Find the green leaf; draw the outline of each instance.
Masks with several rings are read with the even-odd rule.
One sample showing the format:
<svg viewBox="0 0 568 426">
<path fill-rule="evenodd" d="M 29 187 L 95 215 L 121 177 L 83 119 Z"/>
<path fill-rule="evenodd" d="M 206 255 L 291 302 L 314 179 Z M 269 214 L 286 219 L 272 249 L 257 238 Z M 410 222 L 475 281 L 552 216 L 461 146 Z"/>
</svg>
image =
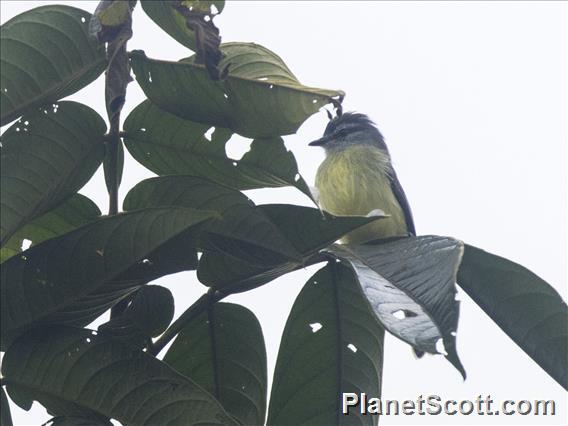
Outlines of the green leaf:
<svg viewBox="0 0 568 426">
<path fill-rule="evenodd" d="M 148 342 L 151 337 L 155 337 L 161 334 L 168 326 L 173 319 L 174 311 L 174 299 L 171 292 L 166 288 L 156 285 L 148 285 L 140 288 L 127 308 L 120 316 L 113 318 L 99 327 L 99 332 L 107 335 L 121 338 L 124 341 L 128 341 L 143 347 Z"/>
<path fill-rule="evenodd" d="M 335 216 L 312 208 L 289 205 L 282 205 L 275 204 L 258 206 L 257 210 L 263 214 L 269 221 L 276 225 L 301 255 L 302 262 L 282 262 L 276 265 L 262 264 L 253 265 L 221 251 L 206 250 L 199 261 L 198 274 L 199 280 L 206 285 L 218 288 L 230 288 L 232 292 L 249 290 L 271 281 L 281 275 L 306 266 L 312 256 L 349 232 L 375 220 L 383 218 L 379 216 L 370 217 L 354 216 Z"/>
<path fill-rule="evenodd" d="M 94 81 L 103 71 L 106 65 L 104 46 L 88 35 L 88 28 L 91 14 L 80 9 L 62 5 L 52 5 L 35 8 L 18 15 L 1 26 L 0 49 L 0 107 L 1 111 L 0 124 L 4 125 L 24 114 L 33 110 L 42 105 L 49 104 L 74 93 Z"/>
<path fill-rule="evenodd" d="M 568 311 L 566 303 L 554 288 L 528 269 L 507 259 L 492 254 L 466 244 L 464 255 L 458 273 L 458 284 L 506 334 L 553 378 L 566 389 L 568 389 Z"/>
<path fill-rule="evenodd" d="M 250 200 L 238 192 L 206 180 L 189 176 L 166 176 L 158 178 L 152 178 L 141 182 L 132 189 L 125 198 L 124 209 L 128 211 L 149 207 L 179 206 L 218 212 L 221 216 L 219 220 L 213 221 L 207 226 L 206 233 L 201 240 L 203 245 L 215 247 L 254 263 L 269 261 L 273 258 L 298 260 L 301 256 L 288 240 L 285 234 L 259 211 Z"/>
<path fill-rule="evenodd" d="M 373 245 L 335 245 L 328 250 L 350 264 L 376 317 L 388 331 L 411 345 L 418 352 L 443 353 L 465 379 L 466 373 L 456 352 L 456 333 L 459 315 L 459 302 L 455 300 L 456 290 L 455 284 L 457 271 L 463 252 L 463 243 L 452 238 L 436 236 L 422 236 L 396 239 Z M 439 342 L 443 343 L 444 350 L 438 347 Z"/>
<path fill-rule="evenodd" d="M 159 2 L 151 0 L 141 0 L 141 5 L 146 14 L 159 26 L 173 38 L 180 43 L 193 51 L 197 50 L 196 36 L 195 31 L 189 28 L 186 24 L 186 20 L 180 12 L 173 7 L 173 3 L 180 3 L 182 2 L 163 1 Z M 223 0 L 215 1 L 187 1 L 183 2 L 193 7 L 197 7 L 204 12 L 208 12 L 212 15 L 211 6 L 214 5 L 217 10 L 217 14 L 223 10 L 225 3 Z"/>
<path fill-rule="evenodd" d="M 31 241 L 31 247 L 47 240 L 64 234 L 74 229 L 87 223 L 91 222 L 100 217 L 101 213 L 96 204 L 88 198 L 80 194 L 75 194 L 65 202 L 54 209 L 49 211 L 26 225 L 15 233 L 0 251 L 0 263 L 21 252 L 24 240 Z"/>
<path fill-rule="evenodd" d="M 62 323 L 85 324 L 142 284 L 153 274 L 160 276 L 163 270 L 154 271 L 152 263 L 152 254 L 168 248 L 167 242 L 186 235 L 191 228 L 213 217 L 211 212 L 171 207 L 160 209 L 150 209 L 104 218 L 33 247 L 20 256 L 13 257 L 5 262 L 1 267 L 0 298 L 2 348 L 12 339 L 26 330 L 38 324 Z"/>
<path fill-rule="evenodd" d="M 265 345 L 260 324 L 253 313 L 240 305 L 225 303 L 214 303 L 208 310 L 186 325 L 174 342 L 164 357 L 164 361 L 177 371 L 188 377 L 216 397 L 228 413 L 245 425 L 260 425 L 264 423 L 266 406 L 267 378 L 267 365 Z"/>
<path fill-rule="evenodd" d="M 73 416 L 104 420 L 111 417 L 127 425 L 179 424 L 184 425 L 232 425 L 236 424 L 215 399 L 192 381 L 176 372 L 164 363 L 143 352 L 88 330 L 65 327 L 52 328 L 33 331 L 19 339 L 6 352 L 2 366 L 2 372 L 8 387 L 16 386 L 25 389 L 55 416 Z"/>
<path fill-rule="evenodd" d="M 309 279 L 295 301 L 285 327 L 278 355 L 274 376 L 267 424 L 271 426 L 282 425 L 344 425 L 348 424 L 377 425 L 377 416 L 361 415 L 358 410 L 351 410 L 348 416 L 342 414 L 342 394 L 352 392 L 359 394 L 363 392 L 378 398 L 381 393 L 384 331 L 374 317 L 351 271 L 339 263 L 331 262 Z"/>
<path fill-rule="evenodd" d="M 0 387 L 0 426 L 13 426 L 10 409 L 9 402 L 3 387 Z"/>
<path fill-rule="evenodd" d="M 253 141 L 250 150 L 238 161 L 227 157 L 225 145 L 232 134 L 230 130 L 217 127 L 209 139 L 205 135 L 211 126 L 186 120 L 160 109 L 148 101 L 144 101 L 133 110 L 125 121 L 124 128 L 126 132 L 125 145 L 132 156 L 143 165 L 158 175 L 181 174 L 199 176 L 238 190 L 245 190 L 266 187 L 294 186 L 312 199 L 312 195 L 307 184 L 299 174 L 296 161 L 292 153 L 287 150 L 281 138 L 257 139 Z"/>
<path fill-rule="evenodd" d="M 62 102 L 49 108 L 25 116 L 11 126 L 1 137 L 1 210 L 1 237 L 2 245 L 22 226 L 59 205 L 81 188 L 91 177 L 103 160 L 104 152 L 103 138 L 106 128 L 104 121 L 95 111 L 84 105 L 74 102 Z"/>
<path fill-rule="evenodd" d="M 328 103 L 338 103 L 343 97 L 343 92 L 302 86 L 278 56 L 262 46 L 251 43 L 228 43 L 220 46 L 225 56 L 220 64 L 220 68 L 229 67 L 228 77 L 221 81 L 214 81 L 209 78 L 204 66 L 193 62 L 194 57 L 179 63 L 148 59 L 142 51 L 131 52 L 131 65 L 138 81 L 148 98 L 159 107 L 180 117 L 214 126 L 227 128 L 245 137 L 258 138 L 267 138 L 294 133 L 306 119 Z"/>
</svg>

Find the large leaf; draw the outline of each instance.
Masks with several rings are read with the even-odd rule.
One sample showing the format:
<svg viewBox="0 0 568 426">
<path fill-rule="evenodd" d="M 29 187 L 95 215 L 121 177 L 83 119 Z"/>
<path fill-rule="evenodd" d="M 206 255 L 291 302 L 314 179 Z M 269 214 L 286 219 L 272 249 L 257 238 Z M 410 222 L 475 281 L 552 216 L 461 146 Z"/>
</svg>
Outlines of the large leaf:
<svg viewBox="0 0 568 426">
<path fill-rule="evenodd" d="M 152 272 L 151 258 L 145 262 L 153 252 L 161 249 L 164 244 L 214 215 L 210 212 L 171 207 L 160 209 L 151 209 L 104 218 L 77 229 L 60 237 L 46 241 L 5 262 L 1 269 L 0 295 L 2 347 L 13 338 L 34 325 L 50 323 L 85 323 L 108 308 L 109 304 L 133 290 L 133 286 L 143 284 L 145 268 Z M 134 267 L 132 274 L 125 276 L 120 274 Z M 118 281 L 105 286 L 112 278 Z"/>
<path fill-rule="evenodd" d="M 262 46 L 250 43 L 228 43 L 220 46 L 225 56 L 220 65 L 220 68 L 229 67 L 229 74 L 224 80 L 216 81 L 210 79 L 203 65 L 194 63 L 194 57 L 179 63 L 148 59 L 142 51 L 134 51 L 131 55 L 131 65 L 138 81 L 148 98 L 159 107 L 180 117 L 214 126 L 224 127 L 244 136 L 254 138 L 267 138 L 294 133 L 306 119 L 326 104 L 337 101 L 343 97 L 343 92 L 303 86 L 290 71 L 278 56 Z"/>
<path fill-rule="evenodd" d="M 62 5 L 50 5 L 33 9 L 16 16 L 1 26 L 0 49 L 0 105 L 1 113 L 0 124 L 3 125 L 42 105 L 52 103 L 81 89 L 97 78 L 105 68 L 106 64 L 104 46 L 88 35 L 88 27 L 91 14 L 80 9 Z"/>
<path fill-rule="evenodd" d="M 250 150 L 238 161 L 228 158 L 224 147 L 232 134 L 230 130 L 217 127 L 209 139 L 206 135 L 211 126 L 206 124 L 189 121 L 178 117 L 155 106 L 150 101 L 145 101 L 136 107 L 127 118 L 124 125 L 126 133 L 125 144 L 130 153 L 138 162 L 159 175 L 180 174 L 200 176 L 235 189 L 244 190 L 265 187 L 295 186 L 312 199 L 312 195 L 307 184 L 299 174 L 296 161 L 292 153 L 287 150 L 281 138 L 259 139 L 253 141 Z"/>
<path fill-rule="evenodd" d="M 94 221 L 102 214 L 96 204 L 88 198 L 80 194 L 75 194 L 64 203 L 54 209 L 49 211 L 18 230 L 0 250 L 0 263 L 19 253 L 25 240 L 29 241 L 31 246 L 36 245 L 44 241 L 61 235 L 89 222 Z"/>
<path fill-rule="evenodd" d="M 253 313 L 240 305 L 225 303 L 215 303 L 205 312 L 186 325 L 165 355 L 164 361 L 176 370 L 191 379 L 213 395 L 219 400 L 227 412 L 233 416 L 244 425 L 260 425 L 264 423 L 266 406 L 267 379 L 266 350 L 260 324 Z"/>
<path fill-rule="evenodd" d="M 49 108 L 25 116 L 9 128 L 1 137 L 1 212 L 1 240 L 3 245 L 16 230 L 30 221 L 57 206 L 81 188 L 90 178 L 102 162 L 104 155 L 103 136 L 106 130 L 105 122 L 95 111 L 84 105 L 74 102 L 62 102 Z"/>
<path fill-rule="evenodd" d="M 466 245 L 464 255 L 458 273 L 458 283 L 464 290 L 499 326 L 509 336 L 535 361 L 563 387 L 568 389 L 568 311 L 567 306 L 555 289 L 535 274 L 520 265 L 472 246 Z"/>
<path fill-rule="evenodd" d="M 73 416 L 66 416 L 62 417 L 56 417 L 45 423 L 45 425 L 52 426 L 112 426 L 111 422 L 106 420 L 85 418 Z"/>
<path fill-rule="evenodd" d="M 174 315 L 174 299 L 172 293 L 167 288 L 156 285 L 148 285 L 139 289 L 130 303 L 122 314 L 99 326 L 99 332 L 116 337 L 121 338 L 123 342 L 127 341 L 142 348 L 151 338 L 160 335 L 168 326 L 172 320 Z"/>
<path fill-rule="evenodd" d="M 65 327 L 56 327 L 52 329 L 33 331 L 17 340 L 7 351 L 3 360 L 2 371 L 11 396 L 14 388 L 16 393 L 24 391 L 29 398 L 38 400 L 54 415 L 105 419 L 111 417 L 127 425 L 232 425 L 236 424 L 213 397 L 189 379 L 176 372 L 164 363 L 143 352 L 88 330 Z"/>
<path fill-rule="evenodd" d="M 365 394 L 380 397 L 381 385 L 384 331 L 374 317 L 351 271 L 339 263 L 331 262 L 310 278 L 296 299 L 286 324 L 279 350 L 270 400 L 270 409 L 267 424 L 271 426 L 280 425 L 340 425 L 353 424 L 370 425 L 377 424 L 377 416 L 361 415 L 358 409 L 352 409 L 347 416 L 342 414 L 342 394 L 347 393 Z"/>
<path fill-rule="evenodd" d="M 348 261 L 356 275 L 361 287 L 377 318 L 389 332 L 410 344 L 418 351 L 432 353 L 443 353 L 462 375 L 465 379 L 466 374 L 457 354 L 456 347 L 456 333 L 459 314 L 459 302 L 455 300 L 456 290 L 455 284 L 457 271 L 463 251 L 463 243 L 452 238 L 435 236 L 422 236 L 403 238 L 374 245 L 336 245 L 328 250 L 339 257 Z M 444 350 L 436 345 L 443 342 Z"/>
<path fill-rule="evenodd" d="M 260 205 L 256 209 L 276 225 L 301 255 L 302 262 L 287 261 L 276 265 L 261 264 L 255 265 L 219 251 L 205 251 L 200 259 L 198 271 L 198 278 L 206 285 L 218 288 L 230 288 L 232 292 L 248 290 L 268 282 L 284 274 L 312 263 L 311 257 L 347 233 L 377 219 L 381 219 L 381 216 L 368 217 L 354 216 L 335 216 L 312 208 L 289 205 L 273 205 Z"/>
<path fill-rule="evenodd" d="M 255 263 L 269 261 L 274 257 L 281 260 L 290 259 L 300 260 L 301 256 L 280 229 L 259 211 L 250 200 L 241 193 L 203 179 L 187 176 L 164 176 L 164 177 L 148 179 L 140 183 L 127 194 L 123 207 L 127 211 L 151 207 L 179 206 L 218 212 L 222 217 L 218 220 L 211 222 L 207 229 L 206 238 L 201 239 L 206 246 L 212 245 L 234 255 Z"/>
<path fill-rule="evenodd" d="M 141 0 L 141 5 L 146 14 L 159 26 L 178 42 L 194 51 L 197 51 L 196 31 L 188 27 L 186 18 L 181 14 L 179 10 L 172 6 L 176 3 L 183 3 L 179 1 L 165 1 Z M 214 14 L 210 7 L 214 5 L 217 10 L 217 14 L 223 10 L 225 4 L 225 0 L 207 1 L 184 1 L 186 7 L 199 8 L 203 13 L 210 12 L 205 16 Z"/>
</svg>

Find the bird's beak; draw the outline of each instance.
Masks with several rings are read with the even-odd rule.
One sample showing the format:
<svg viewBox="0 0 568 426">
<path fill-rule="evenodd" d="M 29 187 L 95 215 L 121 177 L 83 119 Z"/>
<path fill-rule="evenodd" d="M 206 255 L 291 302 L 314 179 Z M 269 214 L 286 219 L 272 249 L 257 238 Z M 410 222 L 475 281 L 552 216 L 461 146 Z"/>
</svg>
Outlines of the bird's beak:
<svg viewBox="0 0 568 426">
<path fill-rule="evenodd" d="M 308 145 L 311 146 L 322 146 L 329 142 L 332 139 L 328 136 L 324 136 L 320 138 L 309 143 Z"/>
</svg>

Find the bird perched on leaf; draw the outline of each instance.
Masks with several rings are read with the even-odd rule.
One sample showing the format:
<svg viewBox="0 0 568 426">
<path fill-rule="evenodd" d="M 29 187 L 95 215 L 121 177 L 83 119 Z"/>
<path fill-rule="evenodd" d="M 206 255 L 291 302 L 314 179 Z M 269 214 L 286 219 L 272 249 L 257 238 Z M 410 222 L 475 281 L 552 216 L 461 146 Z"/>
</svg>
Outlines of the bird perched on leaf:
<svg viewBox="0 0 568 426">
<path fill-rule="evenodd" d="M 308 144 L 312 146 L 320 146 L 325 149 L 326 157 L 318 169 L 315 182 L 319 195 L 319 202 L 322 209 L 334 215 L 366 215 L 378 209 L 390 217 L 375 221 L 346 235 L 341 241 L 348 243 L 362 243 L 377 239 L 399 236 L 415 235 L 415 228 L 409 204 L 392 165 L 391 158 L 383 137 L 373 122 L 364 114 L 347 112 L 331 119 L 326 128 L 323 137 Z"/>
</svg>

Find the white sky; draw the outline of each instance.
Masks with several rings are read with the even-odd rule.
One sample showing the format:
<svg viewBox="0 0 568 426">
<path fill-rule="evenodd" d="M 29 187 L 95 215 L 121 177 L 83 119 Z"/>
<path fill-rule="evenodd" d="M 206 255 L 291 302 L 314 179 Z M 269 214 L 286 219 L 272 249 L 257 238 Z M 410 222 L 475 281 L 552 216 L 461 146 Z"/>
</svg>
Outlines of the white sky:
<svg viewBox="0 0 568 426">
<path fill-rule="evenodd" d="M 567 232 L 567 3 L 561 2 L 267 2 L 230 2 L 215 20 L 225 41 L 255 41 L 277 52 L 304 84 L 346 91 L 344 109 L 366 113 L 377 122 L 388 143 L 400 179 L 412 206 L 418 234 L 449 235 L 525 265 L 555 287 L 566 300 Z M 415 399 L 420 395 L 436 394 L 449 400 L 489 395 L 495 400 L 556 399 L 557 415 L 553 417 L 510 416 L 488 417 L 398 416 L 382 417 L 381 424 L 566 424 L 566 392 L 505 335 L 462 291 L 461 317 L 458 332 L 458 351 L 469 377 L 465 382 L 443 357 L 428 356 L 416 362 L 408 345 L 389 335 L 386 340 L 383 399 Z M 279 340 L 292 302 L 306 280 L 318 267 L 288 275 L 264 287 L 227 299 L 250 307 L 261 321 L 268 350 L 269 377 L 276 359 Z M 134 17 L 134 36 L 128 48 L 144 49 L 149 57 L 175 60 L 192 54 L 152 23 L 137 5 Z M 297 159 L 304 178 L 311 184 L 324 153 L 305 144 L 320 136 L 327 120 L 324 112 L 311 117 L 295 135 L 284 138 Z M 156 281 L 174 291 L 178 316 L 206 289 L 197 282 L 194 273 L 182 273 Z M 293 189 L 253 191 L 251 196 L 255 201 L 310 205 L 308 200 Z M 103 78 L 70 98 L 91 105 L 105 118 Z M 128 157 L 120 197 L 139 181 L 152 175 Z M 2 23 L 23 11 L 52 1 L 1 1 Z M 106 210 L 106 192 L 101 169 L 82 191 Z M 48 419 L 37 402 L 28 414 L 13 406 L 13 417 L 16 425 L 38 424 Z M 145 97 L 135 82 L 130 85 L 123 117 Z M 247 148 L 242 139 L 229 142 L 230 155 L 241 155 Z M 68 3 L 92 12 L 97 2 L 77 1 Z"/>
</svg>

